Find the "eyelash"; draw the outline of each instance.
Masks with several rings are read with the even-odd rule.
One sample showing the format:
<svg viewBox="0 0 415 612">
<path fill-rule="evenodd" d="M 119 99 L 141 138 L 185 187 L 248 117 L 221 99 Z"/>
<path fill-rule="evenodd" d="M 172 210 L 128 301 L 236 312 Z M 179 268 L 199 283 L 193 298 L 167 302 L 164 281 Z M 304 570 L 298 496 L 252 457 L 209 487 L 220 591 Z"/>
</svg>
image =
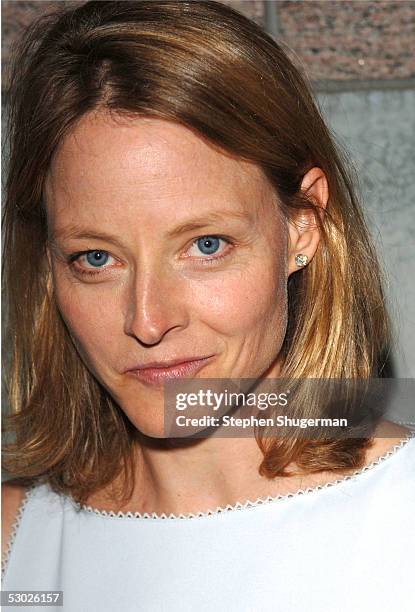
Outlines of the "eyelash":
<svg viewBox="0 0 415 612">
<path fill-rule="evenodd" d="M 215 265 L 217 262 L 222 260 L 227 257 L 232 249 L 226 249 L 224 253 L 216 256 L 194 258 L 200 263 L 205 266 L 208 265 Z M 212 234 L 213 235 L 208 235 L 200 236 L 194 239 L 191 244 L 188 250 L 201 239 L 206 237 L 219 239 L 227 243 L 227 246 L 235 246 L 235 244 L 230 238 L 225 236 Z M 190 255 L 186 257 L 192 258 Z"/>
<path fill-rule="evenodd" d="M 75 268 L 77 272 L 83 275 L 94 276 L 101 274 L 107 268 L 103 268 L 95 270 L 87 270 L 79 268 L 75 264 L 81 257 L 96 251 L 101 251 L 101 249 L 89 249 L 69 255 L 68 262 L 71 267 Z M 215 257 L 213 256 L 208 258 L 204 257 L 197 258 L 202 265 L 213 265 L 227 257 L 229 254 L 229 250 L 226 250 L 226 252 Z M 219 235 L 207 235 L 211 238 L 216 238 L 225 241 L 227 245 L 234 246 L 234 242 L 228 237 Z M 193 246 L 200 239 L 206 236 L 200 236 L 192 241 L 191 246 Z M 109 253 L 103 249 L 102 252 Z"/>
<path fill-rule="evenodd" d="M 94 270 L 90 269 L 86 270 L 79 267 L 75 265 L 78 260 L 83 256 L 87 255 L 96 251 L 100 251 L 100 249 L 91 249 L 72 254 L 68 259 L 69 266 L 76 270 L 77 273 L 84 275 L 93 276 L 98 275 L 104 273 L 101 271 L 106 269 L 104 268 Z M 102 250 L 102 252 L 107 253 L 107 251 Z"/>
</svg>

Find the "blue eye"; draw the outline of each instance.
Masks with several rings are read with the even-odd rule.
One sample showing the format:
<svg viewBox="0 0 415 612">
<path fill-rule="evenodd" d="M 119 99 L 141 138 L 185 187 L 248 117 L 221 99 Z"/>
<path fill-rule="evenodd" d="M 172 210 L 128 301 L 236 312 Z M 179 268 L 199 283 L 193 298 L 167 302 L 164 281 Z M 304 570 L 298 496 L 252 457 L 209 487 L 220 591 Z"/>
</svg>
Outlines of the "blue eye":
<svg viewBox="0 0 415 612">
<path fill-rule="evenodd" d="M 204 255 L 210 255 L 216 253 L 220 246 L 220 240 L 222 239 L 212 236 L 206 236 L 199 238 L 196 242 L 197 246 Z"/>
<path fill-rule="evenodd" d="M 108 259 L 109 255 L 104 251 L 94 250 L 96 251 L 91 251 L 86 254 L 86 259 L 88 263 L 95 267 L 100 267 L 106 263 Z"/>
</svg>

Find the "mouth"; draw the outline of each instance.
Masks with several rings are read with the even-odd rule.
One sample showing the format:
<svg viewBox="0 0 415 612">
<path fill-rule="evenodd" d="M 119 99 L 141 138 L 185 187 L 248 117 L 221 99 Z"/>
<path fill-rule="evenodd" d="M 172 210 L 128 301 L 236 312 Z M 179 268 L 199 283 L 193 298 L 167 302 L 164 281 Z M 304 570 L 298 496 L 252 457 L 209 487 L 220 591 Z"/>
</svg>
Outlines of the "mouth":
<svg viewBox="0 0 415 612">
<path fill-rule="evenodd" d="M 129 369 L 126 373 L 151 386 L 158 386 L 169 380 L 183 378 L 189 378 L 193 377 L 208 363 L 212 360 L 213 356 L 206 357 L 188 358 L 181 360 L 176 360 L 175 362 L 155 363 L 150 364 L 144 367 L 140 367 Z"/>
</svg>

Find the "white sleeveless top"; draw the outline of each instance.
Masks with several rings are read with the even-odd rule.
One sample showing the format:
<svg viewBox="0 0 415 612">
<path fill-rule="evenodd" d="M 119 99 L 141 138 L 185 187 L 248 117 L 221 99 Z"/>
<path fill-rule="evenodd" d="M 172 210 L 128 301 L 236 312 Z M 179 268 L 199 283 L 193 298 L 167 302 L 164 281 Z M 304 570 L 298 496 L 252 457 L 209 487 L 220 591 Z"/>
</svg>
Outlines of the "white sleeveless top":
<svg viewBox="0 0 415 612">
<path fill-rule="evenodd" d="M 3 590 L 62 590 L 64 606 L 46 609 L 69 612 L 327 612 L 413 612 L 415 608 L 415 438 L 409 436 L 376 461 L 351 475 L 328 484 L 290 494 L 218 509 L 209 513 L 166 517 L 125 513 L 116 514 L 78 505 L 69 497 L 56 494 L 44 483 L 28 490 L 13 528 L 2 586 Z M 17 605 L 9 610 L 28 610 Z"/>
</svg>

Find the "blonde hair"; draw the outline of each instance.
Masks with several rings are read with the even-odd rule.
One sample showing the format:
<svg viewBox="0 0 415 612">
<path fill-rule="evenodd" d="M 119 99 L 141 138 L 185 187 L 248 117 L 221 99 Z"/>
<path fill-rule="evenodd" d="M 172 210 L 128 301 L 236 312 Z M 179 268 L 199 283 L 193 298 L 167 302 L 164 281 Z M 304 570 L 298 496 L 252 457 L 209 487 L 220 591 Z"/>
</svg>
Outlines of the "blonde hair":
<svg viewBox="0 0 415 612">
<path fill-rule="evenodd" d="M 78 354 L 55 302 L 46 256 L 47 220 L 42 195 L 43 183 L 54 151 L 76 121 L 87 112 L 99 107 L 123 115 L 156 117 L 180 123 L 230 154 L 257 164 L 274 187 L 282 211 L 288 219 L 296 209 L 316 207 L 299 188 L 305 172 L 317 165 L 327 176 L 330 195 L 326 214 L 319 219 L 322 241 L 311 264 L 290 277 L 288 327 L 283 349 L 285 378 L 366 378 L 380 375 L 388 342 L 388 328 L 378 264 L 345 162 L 322 118 L 306 80 L 288 58 L 282 48 L 255 24 L 222 3 L 210 1 L 88 2 L 82 6 L 45 16 L 29 28 L 14 62 L 10 93 L 10 160 L 4 216 L 4 279 L 8 296 L 7 317 L 10 360 L 7 382 L 12 413 L 7 423 L 16 438 L 5 446 L 5 467 L 20 479 L 46 479 L 56 491 L 69 492 L 81 502 L 91 493 L 124 473 L 126 484 L 134 472 L 133 453 L 136 431 L 121 409 L 89 371 Z M 266 444 L 258 439 L 265 456 L 259 470 L 269 478 L 285 474 L 285 468 L 294 459 L 305 472 L 361 467 L 369 438 L 325 441 L 275 440 Z"/>
</svg>

